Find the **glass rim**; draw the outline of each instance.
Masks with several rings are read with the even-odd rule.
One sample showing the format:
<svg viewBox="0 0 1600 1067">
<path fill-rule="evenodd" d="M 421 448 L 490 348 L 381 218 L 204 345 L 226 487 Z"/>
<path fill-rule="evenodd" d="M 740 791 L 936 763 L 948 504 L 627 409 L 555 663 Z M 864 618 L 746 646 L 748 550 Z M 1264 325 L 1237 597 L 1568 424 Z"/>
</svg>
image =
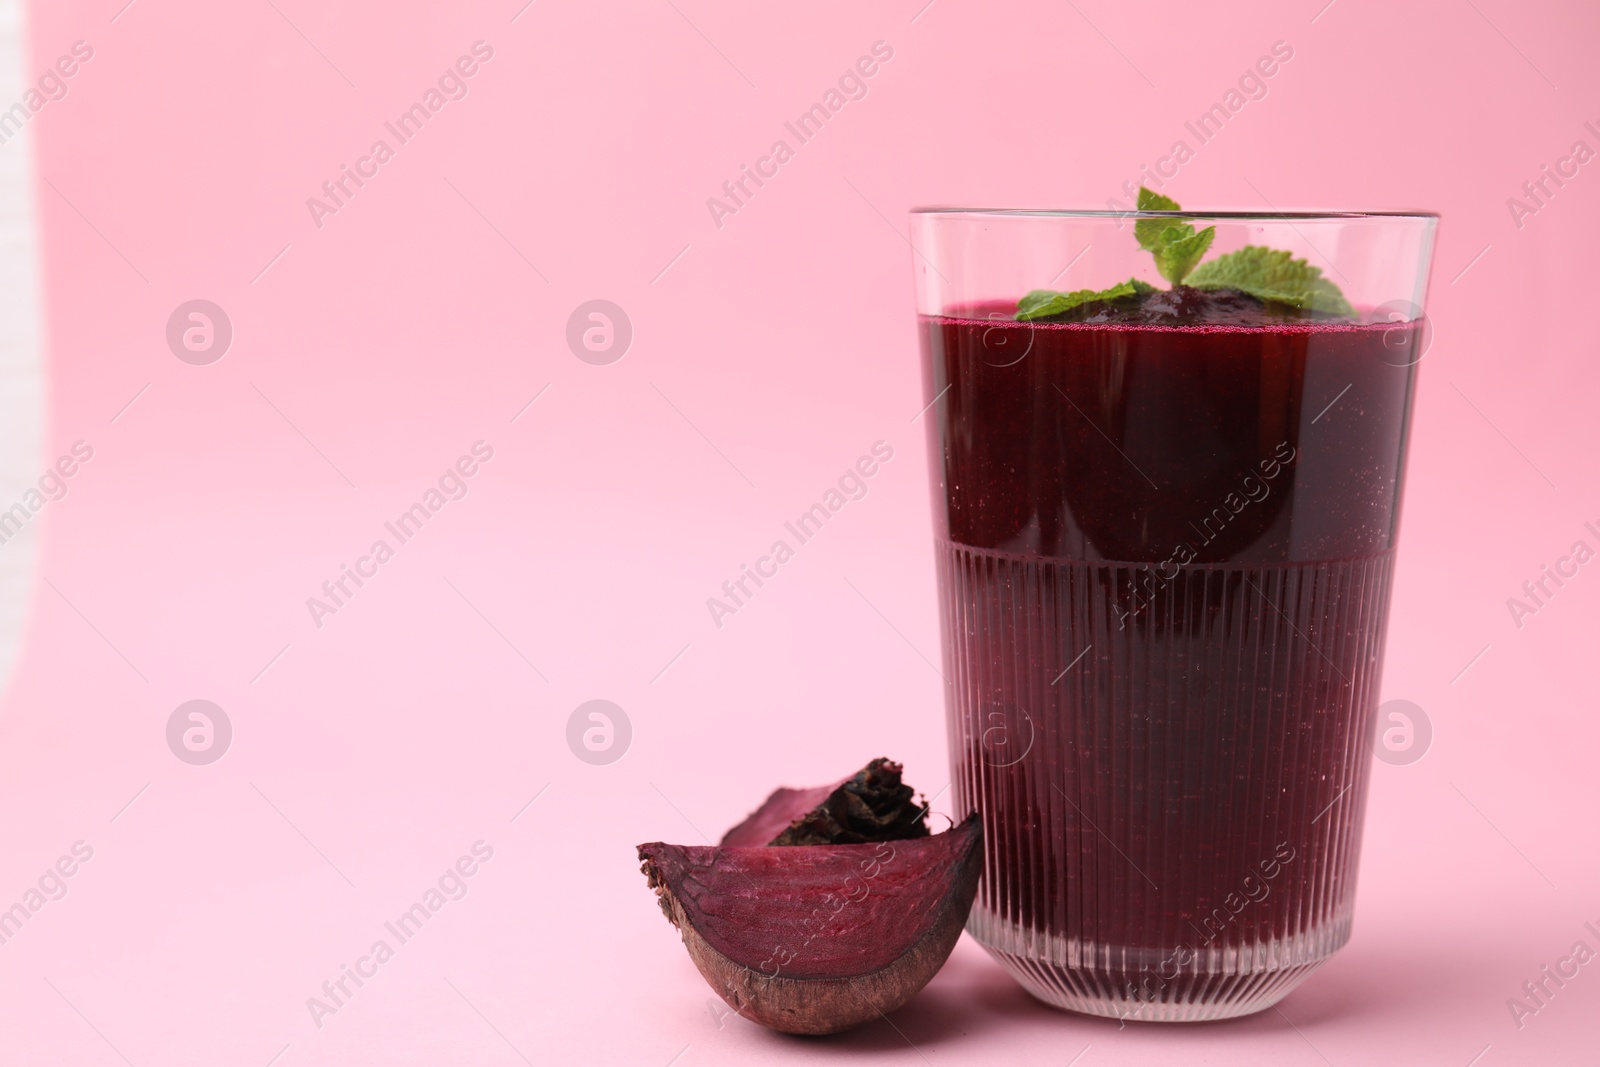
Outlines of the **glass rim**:
<svg viewBox="0 0 1600 1067">
<path fill-rule="evenodd" d="M 1377 211 L 1354 211 L 1346 212 L 1324 211 L 1166 211 L 1144 210 L 1004 208 L 939 206 L 911 208 L 908 214 L 920 216 L 943 216 L 955 218 L 1004 217 L 1078 218 L 1087 219 L 1179 219 L 1199 221 L 1221 220 L 1234 221 L 1345 221 L 1367 219 L 1423 220 L 1436 222 L 1441 218 L 1438 212 L 1408 211 L 1387 212 Z"/>
</svg>

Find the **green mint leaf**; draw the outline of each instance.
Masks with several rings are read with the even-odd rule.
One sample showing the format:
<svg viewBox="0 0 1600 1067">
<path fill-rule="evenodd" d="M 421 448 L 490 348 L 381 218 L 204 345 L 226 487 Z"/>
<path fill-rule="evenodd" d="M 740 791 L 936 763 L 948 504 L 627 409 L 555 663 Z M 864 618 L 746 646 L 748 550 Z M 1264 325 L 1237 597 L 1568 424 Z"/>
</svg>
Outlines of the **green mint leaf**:
<svg viewBox="0 0 1600 1067">
<path fill-rule="evenodd" d="M 1181 206 L 1174 200 L 1152 190 L 1147 187 L 1141 186 L 1136 199 L 1136 209 L 1143 211 L 1182 211 Z"/>
<path fill-rule="evenodd" d="M 1155 287 L 1137 279 L 1131 279 L 1105 290 L 1080 290 L 1068 292 L 1058 292 L 1046 290 L 1035 290 L 1028 293 L 1019 301 L 1018 310 L 1015 317 L 1017 321 L 1030 321 L 1060 315 L 1087 303 L 1099 301 L 1109 301 L 1155 291 Z"/>
<path fill-rule="evenodd" d="M 1141 219 L 1135 221 L 1134 232 L 1140 247 L 1148 251 L 1154 251 L 1165 243 L 1164 234 L 1168 228 L 1184 228 L 1185 224 L 1173 220 L 1161 219 Z M 1180 211 L 1180 206 L 1174 200 L 1141 186 L 1136 201 L 1136 209 L 1140 211 Z M 1191 234 L 1192 227 L 1186 227 Z"/>
<path fill-rule="evenodd" d="M 1215 235 L 1214 226 L 1197 233 L 1191 224 L 1169 219 L 1140 219 L 1135 222 L 1135 237 L 1142 248 L 1151 252 L 1161 275 L 1174 285 L 1179 285 L 1205 254 Z M 1142 186 L 1137 197 L 1137 209 L 1143 211 L 1181 211 L 1177 202 Z"/>
<path fill-rule="evenodd" d="M 1175 286 L 1183 282 L 1210 247 L 1215 235 L 1215 227 L 1208 227 L 1196 234 L 1192 226 L 1184 225 L 1187 234 L 1179 235 L 1176 227 L 1170 227 L 1164 232 L 1169 242 L 1153 252 L 1158 271 Z"/>
<path fill-rule="evenodd" d="M 1247 246 L 1194 267 L 1187 284 L 1199 289 L 1237 289 L 1265 301 L 1318 312 L 1353 317 L 1355 312 L 1338 287 L 1323 277 L 1320 269 L 1286 251 L 1257 246 Z"/>
</svg>

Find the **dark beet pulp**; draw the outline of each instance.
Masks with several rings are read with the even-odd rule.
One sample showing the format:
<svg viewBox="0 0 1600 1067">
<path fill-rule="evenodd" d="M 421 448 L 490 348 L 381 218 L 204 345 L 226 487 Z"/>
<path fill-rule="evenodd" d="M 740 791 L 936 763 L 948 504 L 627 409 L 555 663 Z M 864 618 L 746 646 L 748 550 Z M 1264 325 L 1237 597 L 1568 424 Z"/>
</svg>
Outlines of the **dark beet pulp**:
<svg viewBox="0 0 1600 1067">
<path fill-rule="evenodd" d="M 982 813 L 987 869 L 968 928 L 1039 997 L 1065 1008 L 1151 1020 L 1222 1018 L 1270 1005 L 1348 938 L 1419 326 L 1291 320 L 1249 296 L 1181 288 L 1110 304 L 1084 305 L 1070 322 L 1010 322 L 1011 305 L 922 320 L 932 458 L 939 485 L 936 521 L 957 814 Z"/>
</svg>

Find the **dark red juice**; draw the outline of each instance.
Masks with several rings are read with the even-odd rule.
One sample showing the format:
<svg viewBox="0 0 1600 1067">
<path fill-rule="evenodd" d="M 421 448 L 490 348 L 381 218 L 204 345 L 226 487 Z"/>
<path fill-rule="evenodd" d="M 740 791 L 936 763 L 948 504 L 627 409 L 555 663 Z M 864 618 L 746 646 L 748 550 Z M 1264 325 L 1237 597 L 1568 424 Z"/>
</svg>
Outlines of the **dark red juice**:
<svg viewBox="0 0 1600 1067">
<path fill-rule="evenodd" d="M 1109 1001 L 1145 1018 L 1195 1018 L 1194 1003 L 1223 1004 L 1217 1015 L 1273 1000 L 1348 938 L 1419 326 L 1280 321 L 1214 298 L 1180 322 L 1010 322 L 1010 307 L 922 320 L 933 470 L 957 818 L 981 811 L 990 863 L 969 929 L 1047 1001 L 1099 1011 Z"/>
</svg>

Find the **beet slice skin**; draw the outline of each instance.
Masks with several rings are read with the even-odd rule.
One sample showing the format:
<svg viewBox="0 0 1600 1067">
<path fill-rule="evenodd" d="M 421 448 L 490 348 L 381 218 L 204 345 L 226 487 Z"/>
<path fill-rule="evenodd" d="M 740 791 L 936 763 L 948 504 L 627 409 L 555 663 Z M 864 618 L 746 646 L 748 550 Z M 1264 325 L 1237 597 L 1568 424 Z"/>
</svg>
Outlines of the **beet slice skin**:
<svg viewBox="0 0 1600 1067">
<path fill-rule="evenodd" d="M 956 828 L 932 837 L 871 843 L 793 847 L 679 846 L 653 842 L 638 847 L 643 871 L 703 976 L 735 1011 L 761 1025 L 792 1034 L 832 1034 L 872 1020 L 903 1005 L 929 982 L 954 949 L 972 905 L 981 873 L 981 826 L 976 814 Z"/>
<path fill-rule="evenodd" d="M 759 809 L 727 833 L 720 843 L 725 846 L 789 846 L 856 843 L 909 839 L 927 836 L 928 805 L 914 802 L 915 791 L 902 782 L 902 765 L 882 757 L 870 761 L 861 771 L 832 785 L 803 789 L 781 788 L 773 792 Z"/>
</svg>

